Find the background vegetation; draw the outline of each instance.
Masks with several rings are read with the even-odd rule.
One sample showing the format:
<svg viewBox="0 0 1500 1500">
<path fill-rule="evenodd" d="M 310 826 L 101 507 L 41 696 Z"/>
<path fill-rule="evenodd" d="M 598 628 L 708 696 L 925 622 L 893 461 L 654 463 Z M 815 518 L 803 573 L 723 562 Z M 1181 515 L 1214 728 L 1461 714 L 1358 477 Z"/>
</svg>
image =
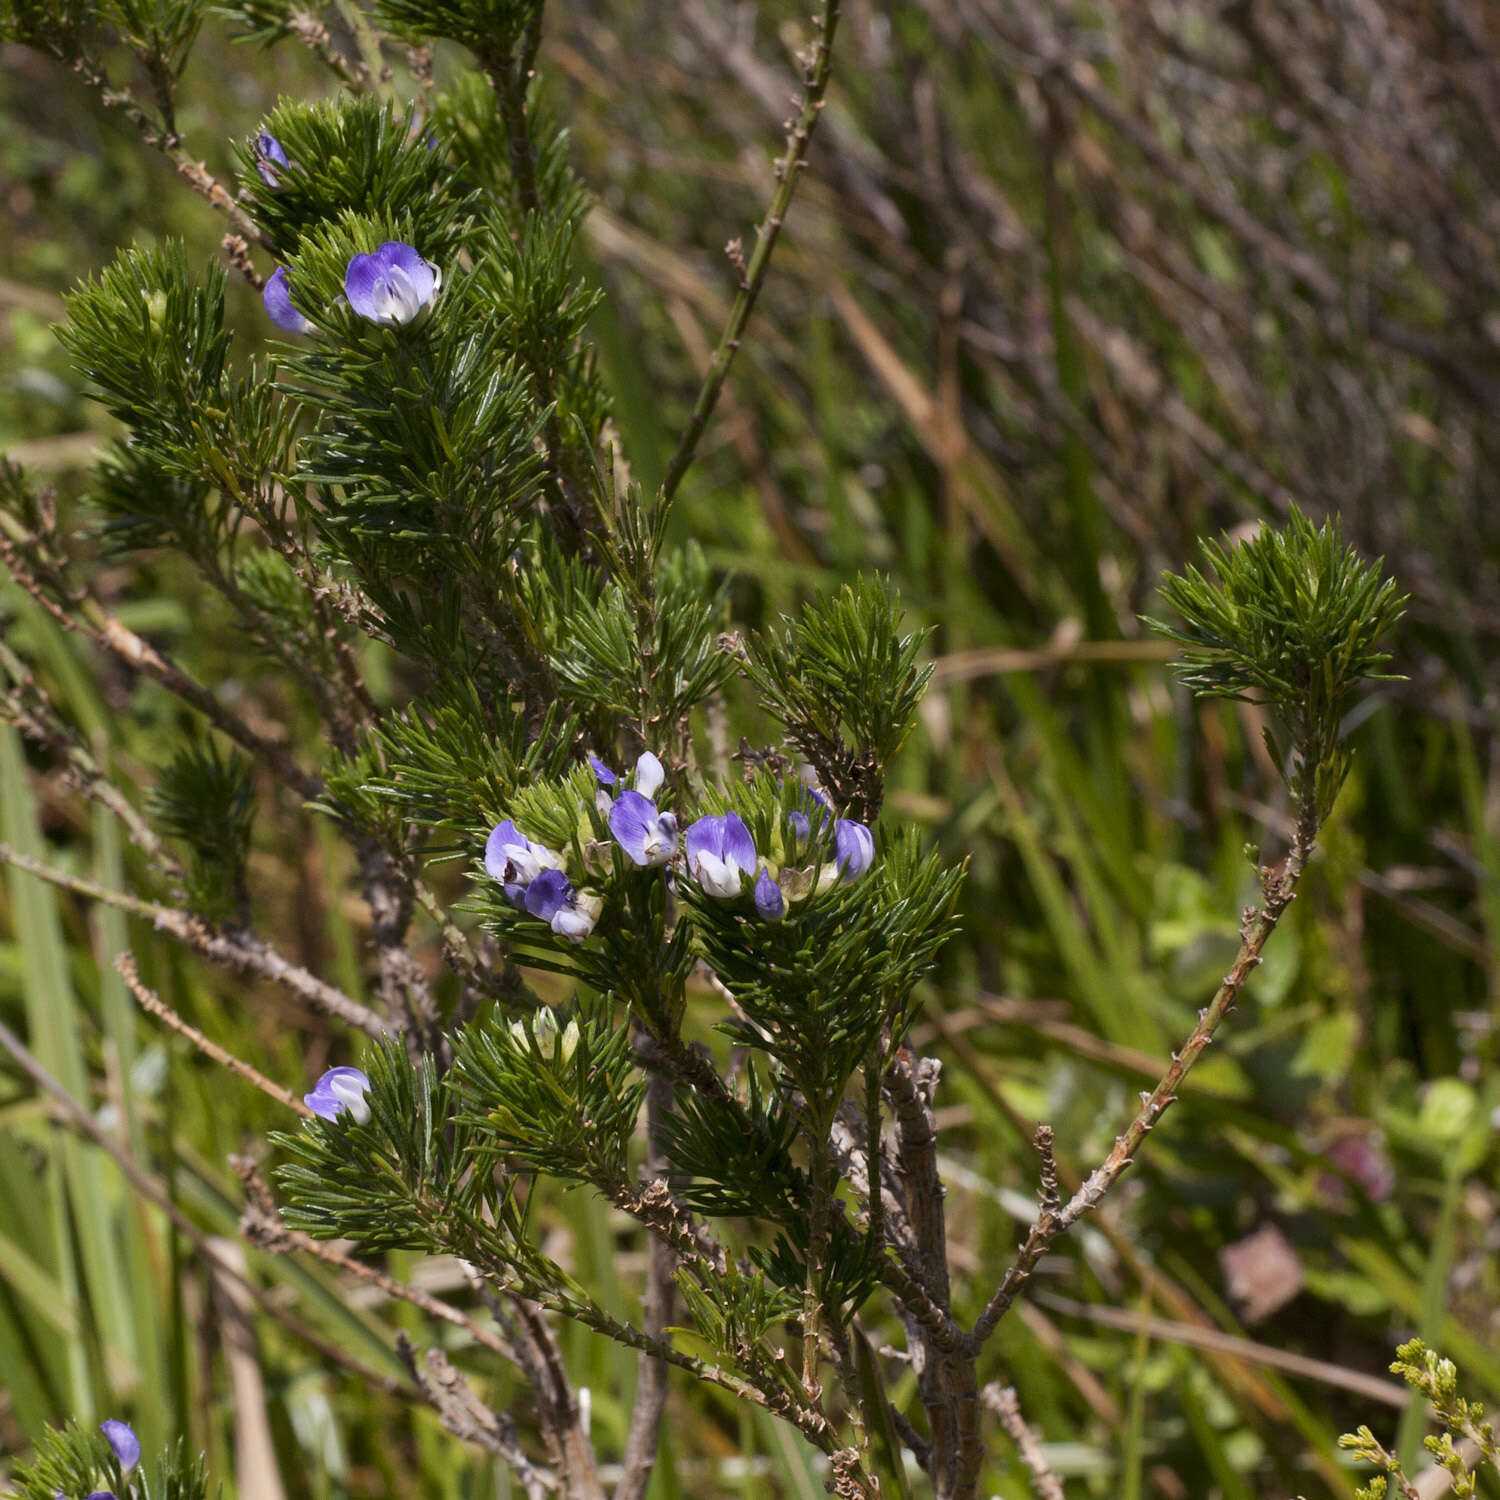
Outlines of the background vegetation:
<svg viewBox="0 0 1500 1500">
<path fill-rule="evenodd" d="M 829 112 L 743 354 L 673 520 L 729 582 L 728 624 L 754 625 L 864 570 L 893 575 L 915 621 L 938 627 L 923 727 L 894 770 L 890 810 L 970 865 L 961 935 L 929 992 L 928 1034 L 942 1059 L 952 1238 L 998 1274 L 1033 1211 L 1032 1124 L 1051 1122 L 1065 1171 L 1098 1161 L 1229 960 L 1255 876 L 1245 846 L 1274 841 L 1286 815 L 1253 708 L 1199 707 L 1173 686 L 1136 616 L 1203 535 L 1306 509 L 1332 515 L 1414 595 L 1389 683 L 1349 716 L 1362 753 L 1299 898 L 1240 1012 L 1107 1210 L 1052 1255 L 994 1347 L 1073 1495 L 1238 1497 L 1348 1494 L 1335 1435 L 1364 1421 L 1414 1451 L 1421 1413 L 1383 1372 L 1395 1344 L 1415 1331 L 1456 1360 L 1472 1393 L 1500 1400 L 1500 1019 L 1493 970 L 1500 892 L 1496 401 L 1500 381 L 1500 12 L 1461 0 L 1250 0 L 1236 5 L 906 0 L 849 5 Z M 242 1495 L 503 1494 L 504 1478 L 390 1393 L 406 1378 L 391 1342 L 410 1315 L 311 1267 L 234 1248 L 241 1191 L 226 1161 L 286 1120 L 134 1012 L 110 959 L 128 945 L 179 1012 L 292 1088 L 318 1075 L 338 1038 L 280 992 L 203 968 L 119 913 L 59 894 L 12 870 L 0 882 L 0 1012 L 177 1214 L 171 1222 L 0 1063 L 0 1453 L 19 1453 L 44 1420 L 130 1413 L 148 1447 L 181 1434 Z M 543 97 L 573 124 L 573 165 L 597 197 L 585 251 L 607 296 L 593 322 L 603 371 L 642 484 L 659 482 L 738 279 L 726 241 L 748 241 L 768 193 L 808 17 L 795 5 L 562 3 L 548 16 Z M 67 526 L 98 520 L 78 503 L 84 468 L 109 435 L 50 333 L 61 291 L 133 239 L 182 233 L 198 257 L 214 252 L 225 224 L 89 85 L 31 50 L 5 48 L 0 146 L 0 447 L 55 482 Z M 315 815 L 262 796 L 248 876 L 260 920 L 302 964 L 360 990 L 368 918 Z M 314 722 L 282 678 L 168 560 L 147 558 L 105 575 L 111 607 L 294 746 Z M 5 639 L 44 669 L 102 761 L 149 769 L 168 758 L 182 724 L 164 693 L 89 658 L 16 590 L 1 585 Z M 310 48 L 248 45 L 213 17 L 183 87 L 183 149 L 222 179 L 276 97 L 327 93 L 333 81 Z M 818 1494 L 822 1482 L 776 1426 L 678 1390 L 654 1494 Z M 111 820 L 80 813 L 65 772 L 0 725 L 0 839 L 121 889 L 132 863 Z M 554 1228 L 583 1277 L 632 1298 L 639 1246 L 596 1202 L 560 1200 Z M 601 1431 L 622 1423 L 634 1361 L 579 1333 L 566 1348 Z M 1008 1497 L 1028 1493 L 1016 1456 L 997 1438 L 987 1484 Z M 241 336 L 267 333 L 256 293 L 231 286 Z M 721 733 L 766 738 L 731 697 Z M 391 94 L 422 97 L 423 78 L 396 66 Z M 423 1264 L 424 1285 L 461 1286 L 455 1267 Z"/>
</svg>

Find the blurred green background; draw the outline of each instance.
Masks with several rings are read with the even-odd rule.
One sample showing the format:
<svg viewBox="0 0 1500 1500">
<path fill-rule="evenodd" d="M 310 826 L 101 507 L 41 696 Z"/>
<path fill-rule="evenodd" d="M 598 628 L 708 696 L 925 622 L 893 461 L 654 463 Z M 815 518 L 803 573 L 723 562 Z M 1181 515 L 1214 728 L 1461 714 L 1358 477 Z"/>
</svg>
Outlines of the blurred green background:
<svg viewBox="0 0 1500 1500">
<path fill-rule="evenodd" d="M 1033 1213 L 1032 1124 L 1051 1122 L 1069 1171 L 1100 1160 L 1232 957 L 1258 846 L 1274 854 L 1288 813 L 1253 708 L 1194 705 L 1139 622 L 1162 570 L 1193 559 L 1196 538 L 1305 509 L 1332 516 L 1413 595 L 1389 683 L 1356 709 L 1357 766 L 1299 897 L 1241 1009 L 1108 1208 L 1045 1262 L 982 1371 L 1012 1380 L 1071 1496 L 1241 1499 L 1352 1493 L 1335 1436 L 1364 1421 L 1412 1453 L 1423 1426 L 1384 1371 L 1396 1343 L 1416 1331 L 1456 1360 L 1473 1395 L 1500 1401 L 1500 1020 L 1493 969 L 1500 900 L 1500 453 L 1500 5 L 1419 0 L 1180 0 L 850 0 L 828 110 L 755 322 L 672 523 L 731 578 L 734 623 L 750 627 L 862 571 L 888 572 L 933 638 L 936 669 L 920 731 L 893 772 L 889 809 L 970 865 L 963 934 L 946 955 L 918 1041 L 941 1055 L 951 1243 L 975 1314 Z M 339 1041 L 284 994 L 208 970 L 125 919 L 7 871 L 0 881 L 0 1013 L 186 1220 L 175 1229 L 0 1062 L 0 1472 L 45 1420 L 129 1414 L 148 1446 L 182 1435 L 245 1498 L 508 1494 L 506 1478 L 400 1399 L 392 1331 L 421 1323 L 316 1269 L 248 1252 L 252 1310 L 200 1242 L 233 1235 L 240 1190 L 225 1160 L 283 1124 L 274 1107 L 135 1015 L 109 960 L 127 946 L 182 1015 L 289 1087 L 313 1079 Z M 644 486 L 660 480 L 735 287 L 729 240 L 749 241 L 766 199 L 809 19 L 796 5 L 564 3 L 549 14 L 541 97 L 572 128 L 574 165 L 595 194 L 586 268 L 609 291 L 594 328 L 626 456 Z M 0 69 L 0 448 L 54 482 L 70 525 L 90 457 L 110 434 L 51 335 L 62 291 L 131 242 L 178 234 L 212 257 L 224 224 L 76 75 L 13 46 Z M 251 877 L 258 922 L 304 964 L 359 989 L 365 912 L 316 818 L 263 798 Z M 123 619 L 295 739 L 313 720 L 170 558 L 111 563 L 99 585 Z M 84 655 L 9 584 L 0 585 L 4 627 L 109 763 L 145 784 L 183 725 L 173 702 Z M 653 1494 L 813 1497 L 823 1486 L 787 1431 L 679 1385 Z M 211 17 L 185 79 L 179 124 L 188 152 L 229 183 L 232 152 L 280 95 L 327 95 L 336 85 L 309 50 L 247 46 Z M 133 861 L 112 823 L 81 808 L 60 772 L 0 725 L 0 839 L 113 887 L 130 888 Z M 630 1307 L 640 1247 L 601 1205 L 572 1196 L 555 1205 L 579 1275 Z M 566 1347 L 606 1450 L 624 1433 L 634 1360 L 575 1330 Z M 995 1433 L 986 1492 L 1028 1494 L 1015 1454 Z M 242 357 L 268 333 L 255 292 L 232 289 Z M 462 1288 L 455 1266 L 394 1268 L 436 1289 Z M 730 702 L 732 734 L 765 732 Z M 422 93 L 398 66 L 392 97 Z M 439 53 L 437 88 L 462 61 Z"/>
</svg>

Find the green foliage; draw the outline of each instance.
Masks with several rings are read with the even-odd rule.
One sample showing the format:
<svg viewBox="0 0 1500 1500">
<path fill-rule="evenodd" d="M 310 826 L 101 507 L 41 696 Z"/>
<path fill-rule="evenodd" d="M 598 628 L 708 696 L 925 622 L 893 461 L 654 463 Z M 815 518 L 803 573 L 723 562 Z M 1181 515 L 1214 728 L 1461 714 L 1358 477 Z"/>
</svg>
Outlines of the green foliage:
<svg viewBox="0 0 1500 1500">
<path fill-rule="evenodd" d="M 126 1476 L 106 1439 L 99 1431 L 74 1422 L 62 1429 L 49 1428 L 39 1436 L 34 1457 L 11 1476 L 11 1493 L 19 1500 L 55 1500 L 56 1495 L 81 1496 L 107 1489 L 121 1500 L 208 1500 L 208 1481 L 202 1457 L 189 1462 L 180 1446 L 159 1456 L 148 1470 L 144 1464 Z"/>
<path fill-rule="evenodd" d="M 792 742 L 809 758 L 835 801 L 857 817 L 872 818 L 879 808 L 884 771 L 911 733 L 930 668 L 918 664 L 925 638 L 922 632 L 903 633 L 900 597 L 886 580 L 862 579 L 832 597 L 807 605 L 798 619 L 785 618 L 782 631 L 754 637 L 749 643 L 748 668 L 768 710 L 782 722 Z"/>
<path fill-rule="evenodd" d="M 1326 817 L 1349 769 L 1348 752 L 1339 744 L 1344 719 L 1362 682 L 1392 680 L 1381 670 L 1390 657 L 1379 641 L 1402 616 L 1405 601 L 1391 579 L 1381 579 L 1381 563 L 1366 563 L 1344 542 L 1337 519 L 1318 526 L 1294 508 L 1285 527 L 1266 527 L 1249 540 L 1234 544 L 1203 544 L 1214 577 L 1211 582 L 1196 568 L 1163 579 L 1161 597 L 1184 618 L 1182 627 L 1148 620 L 1153 629 L 1188 648 L 1179 676 L 1196 694 L 1252 701 L 1270 707 L 1278 724 L 1267 744 L 1320 821 Z"/>
<path fill-rule="evenodd" d="M 204 736 L 184 743 L 160 773 L 148 799 L 148 809 L 163 833 L 186 843 L 192 853 L 188 870 L 189 894 L 195 910 L 210 920 L 248 923 L 250 906 L 246 877 L 256 806 L 250 761 L 234 751 L 222 755 L 214 739 Z"/>
<path fill-rule="evenodd" d="M 627 1027 L 612 1023 L 607 1002 L 588 1005 L 564 1025 L 545 1011 L 530 1020 L 507 1022 L 498 1016 L 465 1028 L 455 1047 L 454 1089 L 460 1122 L 476 1132 L 477 1168 L 490 1153 L 511 1167 L 608 1187 L 626 1183 L 629 1148 L 643 1099 L 644 1082 L 631 1054 Z"/>
<path fill-rule="evenodd" d="M 383 239 L 408 237 L 428 260 L 451 271 L 461 249 L 474 247 L 480 209 L 479 195 L 458 185 L 439 142 L 430 142 L 413 105 L 400 112 L 366 96 L 346 96 L 324 103 L 281 102 L 269 116 L 264 127 L 281 146 L 289 161 L 268 169 L 272 184 L 262 178 L 256 136 L 235 144 L 250 209 L 279 262 L 291 261 L 302 249 L 304 240 L 324 225 L 349 219 L 376 224 L 406 227 L 406 235 L 382 235 L 359 247 L 369 251 Z M 331 302 L 342 288 L 342 266 L 336 290 L 321 300 Z M 322 323 L 308 304 L 307 315 Z"/>
<path fill-rule="evenodd" d="M 275 1137 L 288 1159 L 276 1174 L 288 1194 L 287 1223 L 319 1239 L 353 1238 L 371 1250 L 394 1248 L 436 1251 L 446 1243 L 441 1223 L 462 1204 L 485 1200 L 483 1185 L 463 1182 L 457 1164 L 466 1159 L 471 1137 L 463 1128 L 450 1128 L 448 1084 L 439 1077 L 430 1056 L 413 1063 L 397 1041 L 386 1041 L 367 1057 L 369 1122 L 358 1125 L 347 1111 L 335 1120 L 309 1119 L 299 1134 Z"/>
<path fill-rule="evenodd" d="M 113 265 L 72 292 L 67 299 L 68 322 L 58 331 L 76 366 L 114 417 L 131 429 L 133 443 L 169 472 L 196 474 L 196 469 L 182 462 L 179 451 L 190 442 L 204 456 L 218 442 L 219 430 L 212 418 L 219 405 L 230 339 L 224 320 L 225 272 L 212 265 L 201 282 L 192 274 L 185 245 L 176 240 L 148 250 L 128 249 Z"/>
<path fill-rule="evenodd" d="M 815 1118 L 829 1119 L 857 1068 L 873 1053 L 883 1056 L 902 1044 L 914 1014 L 912 991 L 952 932 L 952 915 L 963 875 L 907 833 L 893 840 L 868 873 L 854 882 L 834 882 L 831 849 L 810 850 L 806 876 L 814 886 L 804 901 L 791 903 L 784 921 L 769 923 L 744 908 L 710 899 L 694 889 L 689 896 L 708 964 L 735 997 L 747 1020 L 726 1027 L 739 1045 L 762 1049 L 803 1093 Z"/>
<path fill-rule="evenodd" d="M 541 0 L 377 0 L 377 14 L 397 32 L 417 42 L 439 36 L 469 47 L 487 63 L 506 57 L 517 48 L 528 25 L 541 14 Z"/>
<path fill-rule="evenodd" d="M 1441 1431 L 1424 1437 L 1423 1444 L 1437 1466 L 1449 1473 L 1454 1500 L 1470 1500 L 1478 1493 L 1477 1472 L 1480 1465 L 1488 1463 L 1500 1470 L 1500 1438 L 1493 1424 L 1485 1419 L 1484 1406 L 1458 1394 L 1458 1372 L 1454 1363 L 1426 1347 L 1419 1338 L 1401 1345 L 1390 1368 L 1426 1401 Z M 1384 1500 L 1392 1482 L 1403 1495 L 1415 1493 L 1399 1458 L 1380 1443 L 1366 1425 L 1340 1438 L 1340 1447 L 1383 1472 L 1357 1491 L 1358 1500 Z M 1466 1456 L 1459 1444 L 1469 1445 L 1472 1451 Z"/>
<path fill-rule="evenodd" d="M 103 0 L 98 10 L 116 29 L 121 40 L 140 56 L 150 70 L 157 71 L 166 79 L 173 80 L 182 72 L 207 10 L 207 0 Z"/>
</svg>

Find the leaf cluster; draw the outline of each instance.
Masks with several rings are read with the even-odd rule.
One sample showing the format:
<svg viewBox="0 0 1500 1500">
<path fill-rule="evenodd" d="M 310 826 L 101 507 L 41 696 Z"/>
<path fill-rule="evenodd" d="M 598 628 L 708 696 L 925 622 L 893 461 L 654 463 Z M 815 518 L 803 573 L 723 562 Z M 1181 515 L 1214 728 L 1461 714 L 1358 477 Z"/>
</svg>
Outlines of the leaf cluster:
<svg viewBox="0 0 1500 1500">
<path fill-rule="evenodd" d="M 397 1041 L 387 1040 L 368 1055 L 370 1121 L 358 1125 L 347 1112 L 335 1120 L 311 1119 L 297 1135 L 279 1134 L 274 1139 L 289 1158 L 276 1172 L 287 1198 L 286 1222 L 318 1239 L 352 1238 L 369 1249 L 406 1249 L 436 1252 L 450 1248 L 440 1225 L 485 1194 L 485 1184 L 463 1177 L 459 1164 L 468 1158 L 472 1142 L 468 1132 L 450 1121 L 448 1091 L 429 1056 L 414 1064 Z"/>
<path fill-rule="evenodd" d="M 516 50 L 528 25 L 539 15 L 543 0 L 377 0 L 376 13 L 396 34 L 419 43 L 431 38 L 445 38 L 470 48 L 486 63 L 507 56 Z"/>
<path fill-rule="evenodd" d="M 1276 763 L 1288 768 L 1297 794 L 1325 817 L 1347 772 L 1348 760 L 1339 743 L 1341 724 L 1362 682 L 1393 680 L 1383 669 L 1390 658 L 1380 640 L 1403 615 L 1405 601 L 1392 580 L 1382 578 L 1380 561 L 1366 563 L 1344 541 L 1337 519 L 1318 526 L 1294 507 L 1284 528 L 1265 528 L 1247 541 L 1203 544 L 1212 578 L 1195 567 L 1164 577 L 1162 599 L 1183 618 L 1180 626 L 1148 618 L 1152 629 L 1186 648 L 1178 676 L 1196 694 L 1254 702 L 1270 709 L 1275 723 L 1268 737 Z"/>
<path fill-rule="evenodd" d="M 693 888 L 687 896 L 706 960 L 718 978 L 734 995 L 746 1018 L 727 1027 L 738 1043 L 766 1052 L 786 1072 L 820 1117 L 837 1106 L 856 1070 L 875 1052 L 899 1045 L 914 1016 L 912 991 L 954 929 L 953 911 L 964 872 L 933 853 L 922 854 L 915 836 L 907 831 L 891 843 L 863 878 L 816 891 L 781 922 L 765 923 L 741 906 L 712 900 Z"/>
<path fill-rule="evenodd" d="M 798 618 L 783 617 L 782 629 L 761 634 L 748 641 L 747 671 L 760 693 L 763 706 L 783 723 L 792 742 L 807 756 L 836 802 L 864 821 L 872 821 L 881 804 L 884 770 L 914 729 L 917 709 L 932 667 L 918 664 L 927 632 L 903 632 L 900 597 L 888 580 L 876 576 L 846 586 L 836 595 L 807 604 Z"/>
<path fill-rule="evenodd" d="M 162 832 L 187 844 L 191 854 L 188 870 L 188 894 L 196 911 L 211 921 L 248 920 L 246 876 L 255 812 L 254 790 L 249 759 L 233 751 L 223 755 L 212 738 L 203 734 L 182 744 L 160 774 L 148 797 L 148 810 Z"/>
<path fill-rule="evenodd" d="M 464 249 L 475 249 L 481 206 L 478 194 L 457 179 L 436 137 L 422 127 L 414 105 L 400 111 L 366 96 L 345 96 L 326 102 L 283 101 L 271 113 L 264 126 L 288 157 L 287 166 L 265 164 L 257 152 L 257 137 L 235 143 L 249 210 L 280 261 L 288 261 L 300 251 L 304 238 L 326 224 L 348 216 L 373 222 L 420 225 L 420 239 L 411 241 L 433 263 L 449 267 Z M 264 165 L 274 181 L 267 182 L 259 169 Z"/>
<path fill-rule="evenodd" d="M 607 998 L 587 1005 L 565 1025 L 549 1015 L 509 1023 L 496 1014 L 465 1028 L 458 1043 L 452 1080 L 459 1121 L 474 1131 L 480 1160 L 492 1153 L 510 1167 L 546 1173 L 564 1180 L 605 1186 L 626 1181 L 629 1147 L 644 1096 L 644 1082 L 631 1054 L 627 1027 L 613 1022 Z"/>
</svg>

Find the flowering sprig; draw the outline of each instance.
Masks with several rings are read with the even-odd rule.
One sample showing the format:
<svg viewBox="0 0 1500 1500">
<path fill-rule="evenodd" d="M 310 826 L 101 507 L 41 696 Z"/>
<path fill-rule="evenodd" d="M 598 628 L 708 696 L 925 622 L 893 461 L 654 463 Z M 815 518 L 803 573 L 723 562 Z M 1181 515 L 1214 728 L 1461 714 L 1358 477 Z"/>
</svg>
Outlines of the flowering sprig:
<svg viewBox="0 0 1500 1500">
<path fill-rule="evenodd" d="M 678 853 L 678 824 L 674 813 L 659 810 L 653 799 L 665 779 L 664 766 L 654 753 L 646 751 L 638 758 L 633 787 L 620 792 L 609 807 L 607 817 L 611 834 L 633 863 L 642 868 L 669 865 Z"/>
</svg>

